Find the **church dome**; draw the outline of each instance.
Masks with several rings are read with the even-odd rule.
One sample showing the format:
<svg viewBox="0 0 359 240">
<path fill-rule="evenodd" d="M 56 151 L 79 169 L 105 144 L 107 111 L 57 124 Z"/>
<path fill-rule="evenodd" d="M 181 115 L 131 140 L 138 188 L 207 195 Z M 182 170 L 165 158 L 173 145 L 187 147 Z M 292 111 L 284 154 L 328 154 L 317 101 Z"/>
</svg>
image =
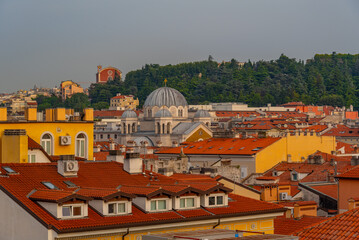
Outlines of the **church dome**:
<svg viewBox="0 0 359 240">
<path fill-rule="evenodd" d="M 188 106 L 188 104 L 184 96 L 177 90 L 172 88 L 166 87 L 162 87 L 153 91 L 147 98 L 143 106 L 146 107 L 159 106 L 157 107 L 168 106 L 166 107 L 175 106 L 184 106 L 182 107 Z"/>
<path fill-rule="evenodd" d="M 137 116 L 136 112 L 135 112 L 132 110 L 127 110 L 122 114 L 121 119 L 130 118 L 137 118 Z"/>
<path fill-rule="evenodd" d="M 209 118 L 211 117 L 208 111 L 201 109 L 199 110 L 195 113 L 194 118 Z"/>
<path fill-rule="evenodd" d="M 155 115 L 156 118 L 165 117 L 172 117 L 172 115 L 169 110 L 165 109 L 162 109 L 158 111 Z"/>
</svg>

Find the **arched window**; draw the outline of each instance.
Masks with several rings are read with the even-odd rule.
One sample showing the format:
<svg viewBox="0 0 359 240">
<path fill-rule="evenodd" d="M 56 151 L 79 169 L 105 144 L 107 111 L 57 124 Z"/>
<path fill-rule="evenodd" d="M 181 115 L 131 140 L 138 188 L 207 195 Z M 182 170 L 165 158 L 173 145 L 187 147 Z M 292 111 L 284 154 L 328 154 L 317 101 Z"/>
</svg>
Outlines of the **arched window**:
<svg viewBox="0 0 359 240">
<path fill-rule="evenodd" d="M 76 136 L 75 147 L 75 156 L 85 158 L 87 158 L 87 139 L 85 134 L 81 133 Z"/>
<path fill-rule="evenodd" d="M 123 133 L 126 134 L 126 125 L 127 124 L 123 123 Z"/>
<path fill-rule="evenodd" d="M 165 124 L 162 124 L 162 133 L 165 134 L 166 133 L 165 130 Z"/>
<path fill-rule="evenodd" d="M 183 116 L 183 110 L 179 109 L 178 112 L 178 116 L 181 117 Z"/>
<path fill-rule="evenodd" d="M 128 124 L 128 133 L 131 133 L 131 126 L 132 125 Z"/>
<path fill-rule="evenodd" d="M 133 123 L 132 126 L 132 132 L 136 132 L 136 123 Z"/>
<path fill-rule="evenodd" d="M 41 139 L 41 145 L 46 152 L 50 155 L 54 154 L 53 153 L 52 148 L 53 150 L 53 140 L 52 136 L 48 133 L 47 133 L 43 135 Z"/>
</svg>

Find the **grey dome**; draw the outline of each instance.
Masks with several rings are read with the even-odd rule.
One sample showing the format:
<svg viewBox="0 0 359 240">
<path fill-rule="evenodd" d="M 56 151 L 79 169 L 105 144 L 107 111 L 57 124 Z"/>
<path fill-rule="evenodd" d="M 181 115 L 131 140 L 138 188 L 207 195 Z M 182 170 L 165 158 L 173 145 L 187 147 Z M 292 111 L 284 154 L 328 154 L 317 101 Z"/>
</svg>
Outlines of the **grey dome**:
<svg viewBox="0 0 359 240">
<path fill-rule="evenodd" d="M 208 111 L 201 109 L 199 110 L 195 113 L 194 118 L 209 118 L 211 117 Z"/>
<path fill-rule="evenodd" d="M 172 115 L 169 110 L 165 109 L 162 109 L 158 111 L 155 115 L 156 118 L 163 117 L 172 117 Z"/>
<path fill-rule="evenodd" d="M 135 112 L 132 110 L 127 110 L 122 114 L 121 119 L 130 118 L 137 118 L 137 116 L 136 112 Z"/>
<path fill-rule="evenodd" d="M 167 87 L 161 87 L 152 92 L 147 98 L 143 106 L 145 107 L 152 106 L 156 106 L 160 107 L 165 106 L 169 107 L 172 106 L 188 106 L 188 104 L 186 100 L 182 94 L 178 91 L 175 89 Z"/>
</svg>

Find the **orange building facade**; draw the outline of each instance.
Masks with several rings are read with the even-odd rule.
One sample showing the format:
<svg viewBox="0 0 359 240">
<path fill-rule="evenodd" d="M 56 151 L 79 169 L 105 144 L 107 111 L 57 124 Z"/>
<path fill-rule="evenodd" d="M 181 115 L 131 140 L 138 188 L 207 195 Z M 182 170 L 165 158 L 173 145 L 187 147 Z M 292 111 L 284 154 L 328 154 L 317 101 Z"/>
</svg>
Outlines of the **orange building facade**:
<svg viewBox="0 0 359 240">
<path fill-rule="evenodd" d="M 97 67 L 96 79 L 96 83 L 106 83 L 106 82 L 114 80 L 116 76 L 117 77 L 122 78 L 122 73 L 119 69 L 110 66 L 106 68 L 102 68 L 101 64 L 100 66 L 99 64 Z"/>
</svg>

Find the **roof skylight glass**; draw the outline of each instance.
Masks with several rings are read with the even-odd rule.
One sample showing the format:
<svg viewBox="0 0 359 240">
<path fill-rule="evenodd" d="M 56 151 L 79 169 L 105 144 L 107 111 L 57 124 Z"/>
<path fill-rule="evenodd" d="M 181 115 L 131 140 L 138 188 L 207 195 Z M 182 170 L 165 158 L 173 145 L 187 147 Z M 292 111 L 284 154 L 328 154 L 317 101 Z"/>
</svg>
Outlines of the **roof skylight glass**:
<svg viewBox="0 0 359 240">
<path fill-rule="evenodd" d="M 50 182 L 43 182 L 41 183 L 47 187 L 47 188 L 52 189 L 59 189 L 59 188 L 55 186 L 55 185 Z"/>
<path fill-rule="evenodd" d="M 11 168 L 7 166 L 4 166 L 3 169 L 8 173 L 16 173 L 16 171 L 15 171 Z"/>
</svg>

